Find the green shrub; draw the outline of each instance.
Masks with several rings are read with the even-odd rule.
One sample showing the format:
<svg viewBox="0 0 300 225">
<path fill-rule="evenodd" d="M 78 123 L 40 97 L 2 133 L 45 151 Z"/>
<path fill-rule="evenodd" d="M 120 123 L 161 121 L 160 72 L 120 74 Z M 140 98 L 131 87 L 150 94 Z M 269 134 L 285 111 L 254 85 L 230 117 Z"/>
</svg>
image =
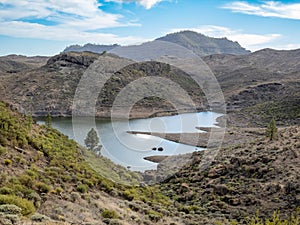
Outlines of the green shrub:
<svg viewBox="0 0 300 225">
<path fill-rule="evenodd" d="M 9 204 L 3 204 L 5 205 L 0 205 L 0 212 L 7 214 L 21 214 L 22 209 L 19 207 L 15 205 Z"/>
<path fill-rule="evenodd" d="M 35 210 L 34 206 L 32 202 L 26 199 L 21 198 L 17 196 L 11 195 L 0 195 L 0 205 L 9 204 L 15 205 L 21 208 L 22 210 L 22 215 L 27 215 L 31 214 L 35 212 Z"/>
<path fill-rule="evenodd" d="M 40 205 L 41 199 L 40 195 L 38 193 L 34 192 L 33 192 L 31 193 L 27 196 L 28 199 L 33 202 L 36 207 Z"/>
<path fill-rule="evenodd" d="M 43 193 L 48 193 L 51 189 L 52 188 L 48 185 L 42 182 L 37 182 L 37 184 L 35 186 L 38 192 Z"/>
<path fill-rule="evenodd" d="M 1 134 L 0 135 L 0 144 L 6 146 L 8 143 L 7 139 Z"/>
<path fill-rule="evenodd" d="M 111 210 L 105 209 L 101 214 L 102 217 L 105 218 L 112 219 L 116 219 L 118 218 L 118 214 L 113 210 Z"/>
<path fill-rule="evenodd" d="M 6 166 L 11 166 L 12 165 L 12 161 L 10 159 L 6 159 L 5 158 L 4 163 Z"/>
<path fill-rule="evenodd" d="M 20 217 L 18 215 L 12 214 L 7 214 L 0 212 L 0 224 L 3 225 L 19 224 L 20 220 Z"/>
<path fill-rule="evenodd" d="M 152 210 L 149 210 L 148 215 L 149 219 L 154 222 L 157 222 L 162 218 L 162 214 L 159 213 Z"/>
<path fill-rule="evenodd" d="M 21 184 L 30 188 L 33 186 L 33 182 L 32 178 L 28 175 L 20 175 L 19 178 L 19 180 Z"/>
<path fill-rule="evenodd" d="M 44 215 L 37 213 L 35 213 L 31 218 L 32 221 L 37 222 L 41 222 L 51 220 L 50 218 Z"/>
<path fill-rule="evenodd" d="M 130 192 L 132 191 L 128 190 L 125 190 L 123 193 L 123 197 L 127 200 L 132 201 L 134 198 L 134 194 Z"/>
<path fill-rule="evenodd" d="M 14 184 L 12 188 L 13 188 L 14 192 L 13 194 L 17 195 L 23 197 L 21 196 L 26 196 L 26 197 L 30 195 L 33 191 L 34 192 L 33 190 L 21 184 Z"/>
<path fill-rule="evenodd" d="M 0 194 L 5 195 L 13 194 L 14 192 L 14 190 L 10 188 L 6 187 L 2 187 L 1 189 L 0 187 Z"/>
<path fill-rule="evenodd" d="M 81 184 L 77 186 L 76 190 L 81 193 L 86 193 L 88 190 L 88 186 L 84 184 Z"/>
<path fill-rule="evenodd" d="M 273 217 L 270 219 L 265 220 L 260 218 L 258 214 L 258 212 L 256 215 L 249 219 L 247 219 L 247 225 L 289 225 L 287 224 L 294 225 L 298 225 L 300 221 L 299 212 L 299 210 L 297 210 L 287 219 L 282 219 L 280 214 L 277 210 L 273 213 Z"/>
<path fill-rule="evenodd" d="M 79 193 L 75 192 L 71 192 L 71 196 L 69 197 L 71 197 L 71 201 L 74 202 L 80 199 L 81 197 Z"/>
<path fill-rule="evenodd" d="M 1 145 L 0 146 L 0 156 L 6 153 L 7 151 L 7 149 Z"/>
<path fill-rule="evenodd" d="M 57 194 L 59 194 L 63 192 L 63 189 L 61 187 L 57 187 L 55 190 Z"/>
</svg>

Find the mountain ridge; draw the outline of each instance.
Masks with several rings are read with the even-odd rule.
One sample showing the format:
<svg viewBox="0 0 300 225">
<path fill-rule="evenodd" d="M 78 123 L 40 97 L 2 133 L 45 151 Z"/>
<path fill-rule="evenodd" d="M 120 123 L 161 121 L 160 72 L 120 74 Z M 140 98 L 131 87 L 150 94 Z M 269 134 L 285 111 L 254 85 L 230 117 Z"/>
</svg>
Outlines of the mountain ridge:
<svg viewBox="0 0 300 225">
<path fill-rule="evenodd" d="M 157 38 L 153 41 L 165 41 L 177 44 L 190 50 L 200 57 L 205 56 L 213 54 L 226 54 L 241 55 L 248 54 L 251 52 L 240 46 L 240 44 L 236 42 L 231 41 L 226 38 L 215 38 L 206 36 L 202 34 L 191 31 L 182 31 L 180 32 L 168 34 L 165 36 Z M 97 53 L 101 53 L 105 51 L 114 51 L 114 49 L 118 48 L 122 49 L 131 46 L 121 46 L 116 44 L 112 45 L 106 45 L 90 44 L 90 43 L 82 46 L 78 45 L 74 45 L 66 47 L 63 51 L 64 52 L 76 51 L 80 52 L 85 51 L 89 51 Z M 139 45 L 135 45 L 135 47 L 142 46 L 148 42 Z"/>
</svg>

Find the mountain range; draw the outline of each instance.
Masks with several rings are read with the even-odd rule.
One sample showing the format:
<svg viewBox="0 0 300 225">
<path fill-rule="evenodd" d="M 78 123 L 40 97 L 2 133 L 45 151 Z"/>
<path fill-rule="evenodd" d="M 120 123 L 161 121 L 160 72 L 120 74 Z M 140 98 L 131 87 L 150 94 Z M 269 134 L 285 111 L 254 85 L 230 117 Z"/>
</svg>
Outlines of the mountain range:
<svg viewBox="0 0 300 225">
<path fill-rule="evenodd" d="M 167 35 L 156 39 L 153 41 L 164 41 L 173 43 L 186 48 L 190 50 L 199 56 L 203 56 L 215 54 L 226 54 L 241 55 L 248 54 L 251 52 L 240 46 L 237 42 L 230 41 L 226 38 L 215 38 L 209 37 L 199 33 L 191 31 L 180 31 L 182 32 L 172 33 Z M 118 48 L 118 51 L 122 51 L 122 46 L 116 44 L 112 45 L 105 45 L 89 44 L 83 45 L 85 46 L 73 45 L 65 48 L 63 52 L 67 52 L 74 51 L 78 52 L 87 51 L 98 53 L 100 54 L 104 51 L 112 51 L 116 48 Z"/>
<path fill-rule="evenodd" d="M 280 123 L 290 123 L 294 124 L 299 122 L 299 88 L 300 50 L 281 51 L 269 49 L 265 49 L 250 54 L 242 55 L 221 54 L 206 56 L 202 58 L 214 74 L 220 85 L 226 100 L 228 113 L 230 122 L 243 125 L 256 123 L 261 126 L 266 123 L 272 116 L 277 116 L 282 119 Z M 36 116 L 46 115 L 49 111 L 53 116 L 70 116 L 72 112 L 72 103 L 77 86 L 90 65 L 96 60 L 110 60 L 114 64 L 124 62 L 128 60 L 108 53 L 104 55 L 88 52 L 67 52 L 49 58 L 41 57 L 8 56 L 0 58 L 1 78 L 1 99 L 11 103 L 22 112 L 30 112 Z M 149 62 L 140 62 L 132 65 L 115 74 L 106 85 L 99 97 L 96 105 L 98 116 L 110 117 L 110 109 L 115 97 L 124 86 L 135 79 L 143 77 L 161 75 L 169 78 L 180 83 L 192 97 L 198 110 L 207 110 L 208 106 L 200 88 L 196 87 L 194 81 L 185 78 L 184 72 L 161 63 Z M 171 114 L 174 110 L 171 105 L 159 99 L 145 99 L 142 104 L 137 104 L 132 112 L 132 117 L 146 117 L 160 113 Z M 260 120 L 255 120 L 257 113 L 261 113 Z M 249 116 L 243 116 L 246 110 Z M 149 106 L 154 110 L 149 112 Z M 269 111 L 270 106 L 274 112 Z M 137 72 L 143 70 L 144 72 Z"/>
<path fill-rule="evenodd" d="M 132 46 L 100 46 L 90 45 L 69 47 L 63 52 L 52 57 L 11 55 L 0 57 L 0 224 L 10 225 L 15 224 L 68 225 L 72 224 L 149 225 L 214 225 L 218 224 L 275 225 L 299 225 L 300 187 L 300 127 L 300 50 L 282 50 L 264 49 L 251 53 L 239 45 L 224 38 L 216 39 L 185 30 L 144 44 Z M 185 112 L 211 110 L 203 91 L 191 76 L 174 65 L 154 60 L 164 52 L 174 53 L 168 49 L 160 49 L 164 46 L 176 46 L 175 51 L 186 48 L 209 69 L 219 84 L 225 99 L 227 113 L 218 119 L 218 125 L 222 127 L 228 119 L 222 146 L 179 156 L 151 158 L 159 163 L 156 171 L 135 172 L 115 164 L 108 159 L 88 150 L 51 127 L 50 119 L 46 125 L 37 125 L 31 116 L 71 116 L 76 107 L 74 96 L 83 90 L 83 99 L 78 100 L 89 104 L 88 97 L 95 96 L 96 116 L 110 118 L 111 109 L 120 93 L 126 89 L 126 96 L 116 106 L 120 109 L 127 106 L 141 92 L 154 94 L 150 90 L 156 90 L 155 94 L 139 99 L 130 110 L 131 119 L 174 114 Z M 198 146 L 199 140 L 206 144 L 211 130 L 218 132 L 220 128 L 198 128 L 209 133 L 166 134 L 156 133 L 151 134 L 178 143 L 181 136 L 187 137 L 184 144 Z M 162 91 L 167 91 L 184 108 L 178 112 L 168 100 L 158 97 Z M 266 136 L 266 127 L 270 128 L 270 120 L 275 121 L 273 140 Z M 203 168 L 204 159 L 217 151 L 217 155 Z M 175 59 L 173 54 L 162 56 L 168 59 Z M 180 164 L 186 157 L 190 159 L 184 166 Z M 183 166 L 174 174 L 177 163 Z M 130 85 L 141 81 L 137 88 Z M 79 89 L 83 81 L 85 85 L 86 89 Z M 184 89 L 188 98 L 179 90 Z M 151 183 L 152 179 L 160 182 L 156 184 Z M 202 80 L 204 85 L 207 78 L 203 76 Z M 159 81 L 150 84 L 151 79 Z M 145 51 L 152 54 L 144 56 Z M 168 157 L 165 162 L 160 159 Z M 102 90 L 96 89 L 102 85 Z"/>
</svg>

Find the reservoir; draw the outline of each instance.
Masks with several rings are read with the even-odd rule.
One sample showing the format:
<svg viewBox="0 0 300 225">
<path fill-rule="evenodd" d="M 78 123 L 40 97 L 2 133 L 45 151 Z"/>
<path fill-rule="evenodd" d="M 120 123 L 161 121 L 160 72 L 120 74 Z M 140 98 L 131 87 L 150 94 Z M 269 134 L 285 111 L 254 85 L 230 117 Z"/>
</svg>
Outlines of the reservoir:
<svg viewBox="0 0 300 225">
<path fill-rule="evenodd" d="M 155 136 L 140 134 L 129 134 L 128 131 L 154 132 L 165 133 L 190 133 L 203 132 L 195 127 L 216 127 L 216 119 L 222 115 L 214 112 L 201 112 L 197 113 L 189 113 L 171 116 L 158 117 L 142 119 L 122 120 L 113 120 L 94 118 L 89 118 L 83 117 L 74 119 L 70 118 L 52 118 L 52 126 L 75 141 L 84 146 L 84 139 L 91 128 L 96 129 L 102 146 L 101 154 L 118 164 L 136 171 L 142 171 L 156 169 L 157 164 L 143 159 L 144 157 L 162 155 L 177 155 L 202 150 L 201 148 L 173 142 Z M 44 123 L 44 119 L 39 118 L 37 121 L 40 125 Z M 160 148 L 161 151 L 156 150 Z"/>
</svg>

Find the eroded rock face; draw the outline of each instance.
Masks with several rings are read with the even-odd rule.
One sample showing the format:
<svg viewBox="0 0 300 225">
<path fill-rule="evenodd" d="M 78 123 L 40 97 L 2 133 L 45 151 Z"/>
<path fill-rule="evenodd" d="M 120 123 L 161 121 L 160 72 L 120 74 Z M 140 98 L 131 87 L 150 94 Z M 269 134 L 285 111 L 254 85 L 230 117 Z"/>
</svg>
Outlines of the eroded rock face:
<svg viewBox="0 0 300 225">
<path fill-rule="evenodd" d="M 70 67 L 74 66 L 87 67 L 91 65 L 99 56 L 100 55 L 88 52 L 78 53 L 74 52 L 70 52 L 68 53 L 62 53 L 53 57 L 51 57 L 48 61 L 46 65 L 49 67 Z"/>
</svg>

